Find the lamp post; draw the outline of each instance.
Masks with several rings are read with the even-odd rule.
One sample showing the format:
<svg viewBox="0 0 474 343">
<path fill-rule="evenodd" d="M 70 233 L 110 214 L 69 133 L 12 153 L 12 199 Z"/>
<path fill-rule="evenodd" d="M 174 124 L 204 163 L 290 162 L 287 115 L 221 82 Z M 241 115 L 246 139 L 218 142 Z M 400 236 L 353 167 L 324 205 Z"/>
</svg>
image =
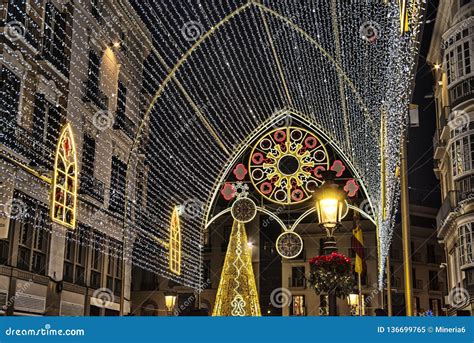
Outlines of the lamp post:
<svg viewBox="0 0 474 343">
<path fill-rule="evenodd" d="M 333 171 L 326 171 L 322 173 L 325 182 L 314 192 L 315 206 L 318 216 L 319 225 L 326 230 L 327 238 L 324 244 L 324 253 L 329 254 L 337 250 L 336 241 L 334 237 L 334 232 L 338 227 L 342 219 L 347 215 L 348 209 L 346 198 L 346 194 L 334 181 L 336 173 Z M 337 300 L 334 291 L 330 291 L 328 294 L 329 316 L 337 316 Z"/>
<path fill-rule="evenodd" d="M 349 294 L 348 298 L 347 299 L 349 305 L 351 309 L 351 315 L 354 316 L 358 314 L 359 298 L 358 294 Z"/>
<path fill-rule="evenodd" d="M 165 296 L 165 303 L 167 310 L 168 316 L 171 315 L 175 305 L 176 299 L 176 295 L 173 293 L 166 293 Z"/>
</svg>

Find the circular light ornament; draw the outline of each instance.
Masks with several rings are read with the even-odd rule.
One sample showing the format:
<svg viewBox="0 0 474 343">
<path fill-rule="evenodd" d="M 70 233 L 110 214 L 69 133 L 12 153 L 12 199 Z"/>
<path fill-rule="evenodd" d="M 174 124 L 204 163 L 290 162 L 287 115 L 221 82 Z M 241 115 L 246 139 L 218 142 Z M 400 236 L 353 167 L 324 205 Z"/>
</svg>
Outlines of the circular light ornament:
<svg viewBox="0 0 474 343">
<path fill-rule="evenodd" d="M 243 197 L 236 200 L 233 204 L 231 208 L 231 214 L 234 219 L 239 222 L 243 223 L 247 223 L 255 218 L 257 212 L 257 208 L 255 202 L 249 198 Z"/>
<path fill-rule="evenodd" d="M 288 259 L 292 259 L 298 256 L 301 252 L 303 248 L 303 241 L 300 235 L 292 231 L 286 231 L 279 235 L 276 241 L 276 248 L 278 253 L 284 258 Z"/>
<path fill-rule="evenodd" d="M 313 192 L 323 181 L 320 171 L 329 170 L 329 162 L 327 150 L 316 135 L 305 129 L 298 127 L 289 126 L 275 129 L 262 136 L 253 147 L 249 160 L 249 167 L 251 182 L 259 193 L 266 199 L 275 203 L 286 205 L 301 203 L 311 198 Z"/>
</svg>

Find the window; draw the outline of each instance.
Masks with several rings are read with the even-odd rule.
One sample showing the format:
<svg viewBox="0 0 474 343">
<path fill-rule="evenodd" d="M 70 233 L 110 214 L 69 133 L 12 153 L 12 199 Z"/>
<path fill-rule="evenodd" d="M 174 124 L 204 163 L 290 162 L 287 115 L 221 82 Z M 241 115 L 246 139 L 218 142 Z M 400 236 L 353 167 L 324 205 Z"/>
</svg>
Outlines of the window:
<svg viewBox="0 0 474 343">
<path fill-rule="evenodd" d="M 414 315 L 417 316 L 421 313 L 420 302 L 420 298 L 417 296 L 415 296 L 415 304 Z"/>
<path fill-rule="evenodd" d="M 89 178 L 93 178 L 94 174 L 94 165 L 95 159 L 96 141 L 92 136 L 88 134 L 84 134 L 83 150 L 82 161 L 82 165 L 81 176 L 85 175 Z"/>
<path fill-rule="evenodd" d="M 329 314 L 328 296 L 326 295 L 320 295 L 319 316 L 328 316 Z"/>
<path fill-rule="evenodd" d="M 440 291 L 440 287 L 438 279 L 438 272 L 436 271 L 431 271 L 430 269 L 429 274 L 429 290 L 434 291 Z"/>
<path fill-rule="evenodd" d="M 87 256 L 87 239 L 88 229 L 86 226 L 79 224 L 76 231 L 68 231 L 66 236 L 64 264 L 64 279 L 65 281 L 81 285 L 85 285 L 86 266 Z"/>
<path fill-rule="evenodd" d="M 100 23 L 102 23 L 103 20 L 102 15 L 103 5 L 102 0 L 91 0 L 91 13 L 96 20 Z"/>
<path fill-rule="evenodd" d="M 456 186 L 456 188 L 460 193 L 462 197 L 463 193 L 466 196 L 470 194 L 474 188 L 474 174 L 466 177 L 464 177 L 460 179 L 455 182 Z"/>
<path fill-rule="evenodd" d="M 18 240 L 18 246 L 17 267 L 21 269 L 33 272 L 37 274 L 45 275 L 46 270 L 51 227 L 47 208 L 35 200 L 17 192 L 14 196 L 19 198 L 25 204 L 28 209 L 28 213 L 23 217 L 21 221 L 16 222 L 16 226 L 17 230 L 15 230 Z"/>
<path fill-rule="evenodd" d="M 305 273 L 305 266 L 294 266 L 296 267 L 292 267 L 292 275 L 290 281 L 290 287 L 305 287 L 305 280 L 306 282 Z"/>
<path fill-rule="evenodd" d="M 463 77 L 471 73 L 470 43 L 469 40 L 462 40 L 462 32 L 459 32 L 456 36 L 449 39 L 450 42 L 456 42 L 456 44 L 453 44 L 445 55 L 447 69 L 448 83 L 456 82 L 458 79 Z"/>
<path fill-rule="evenodd" d="M 40 25 L 27 14 L 27 0 L 8 0 L 7 15 L 7 23 L 15 22 L 19 23 L 23 26 L 23 30 L 26 41 L 30 44 L 33 48 L 38 49 L 40 41 L 41 34 L 40 29 Z M 37 6 L 30 6 L 29 14 L 34 11 L 37 12 L 32 16 L 37 18 L 41 16 L 36 9 Z"/>
<path fill-rule="evenodd" d="M 290 315 L 295 316 L 304 316 L 306 315 L 305 308 L 305 296 L 303 295 L 293 295 L 292 297 L 292 301 L 290 309 Z"/>
<path fill-rule="evenodd" d="M 122 254 L 122 243 L 114 239 L 110 238 L 108 244 L 108 253 L 107 260 L 108 258 L 107 268 L 107 272 L 106 287 L 114 292 L 114 294 L 119 296 L 121 293 Z"/>
<path fill-rule="evenodd" d="M 118 83 L 117 105 L 116 114 L 116 121 L 119 125 L 123 125 L 125 120 L 126 107 L 127 93 L 127 89 L 124 84 L 124 83 L 119 80 Z"/>
<path fill-rule="evenodd" d="M 465 173 L 470 171 L 473 169 L 472 165 L 474 162 L 474 134 L 470 134 L 459 138 L 452 143 L 451 148 L 451 157 L 453 169 L 453 177 L 460 176 Z"/>
<path fill-rule="evenodd" d="M 85 91 L 84 100 L 87 102 L 91 102 L 97 106 L 101 110 L 107 110 L 108 106 L 108 98 L 103 93 L 100 88 L 100 68 L 101 64 L 99 55 L 95 51 L 91 50 L 89 52 L 88 73 L 88 77 L 85 84 Z"/>
<path fill-rule="evenodd" d="M 429 299 L 430 310 L 432 311 L 434 317 L 435 316 L 440 316 L 441 314 L 441 303 L 440 299 Z"/>
<path fill-rule="evenodd" d="M 473 224 L 474 223 L 470 222 L 462 225 L 458 228 L 458 244 L 460 264 L 461 266 L 467 264 L 474 262 L 474 251 L 473 247 L 474 243 L 473 230 Z"/>
<path fill-rule="evenodd" d="M 66 15 L 57 9 L 52 2 L 48 2 L 45 7 L 45 21 L 43 43 L 43 56 L 58 70 L 64 75 L 68 77 L 68 71 L 69 67 L 68 56 L 65 51 Z"/>
<path fill-rule="evenodd" d="M 104 235 L 98 231 L 94 230 L 92 234 L 91 253 L 91 264 L 90 287 L 95 288 L 100 288 L 102 285 L 103 258 L 103 248 L 106 244 Z"/>
<path fill-rule="evenodd" d="M 15 130 L 17 126 L 17 120 L 19 112 L 21 80 L 16 74 L 4 66 L 2 66 L 1 72 L 2 76 L 0 92 L 1 103 L 0 107 L 1 119 L 0 118 L 1 127 L 0 142 L 4 144 L 10 143 L 9 146 L 14 140 Z"/>
<path fill-rule="evenodd" d="M 121 215 L 124 215 L 125 205 L 125 188 L 126 172 L 127 168 L 125 163 L 120 160 L 117 156 L 113 156 L 112 158 L 111 175 L 110 190 L 109 209 Z"/>
<path fill-rule="evenodd" d="M 204 263 L 203 280 L 204 284 L 204 288 L 211 288 L 211 261 L 209 260 L 205 260 Z"/>
<path fill-rule="evenodd" d="M 34 157 L 36 158 L 35 162 L 44 166 L 51 168 L 56 145 L 60 133 L 61 117 L 60 108 L 46 100 L 44 94 L 36 93 L 35 96 L 34 110 L 32 134 L 34 139 L 35 149 L 38 154 Z"/>
</svg>

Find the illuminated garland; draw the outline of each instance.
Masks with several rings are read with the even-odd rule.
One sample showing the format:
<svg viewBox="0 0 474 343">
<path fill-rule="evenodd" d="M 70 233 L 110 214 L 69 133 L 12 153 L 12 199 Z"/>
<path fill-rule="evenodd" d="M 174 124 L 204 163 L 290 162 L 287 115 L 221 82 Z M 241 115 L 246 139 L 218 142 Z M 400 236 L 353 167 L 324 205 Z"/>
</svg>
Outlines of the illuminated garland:
<svg viewBox="0 0 474 343">
<path fill-rule="evenodd" d="M 398 178 L 394 175 L 399 162 L 399 137 L 405 126 L 410 82 L 413 74 L 422 1 L 406 1 L 409 31 L 400 36 L 400 18 L 404 18 L 398 0 L 349 2 L 330 0 L 324 3 L 277 1 L 247 2 L 164 2 L 135 0 L 131 5 L 121 1 L 99 3 L 73 2 L 52 10 L 60 21 L 54 25 L 45 13 L 34 13 L 33 17 L 47 20 L 38 24 L 39 36 L 25 35 L 36 26 L 19 2 L 9 2 L 9 13 L 20 13 L 7 23 L 6 42 L 1 62 L 21 83 L 21 109 L 12 108 L 13 99 L 1 96 L 2 110 L 13 115 L 1 117 L 2 130 L 16 133 L 2 136 L 2 144 L 8 147 L 8 152 L 35 147 L 33 151 L 21 151 L 22 161 L 29 153 L 35 156 L 38 171 L 45 174 L 54 168 L 52 160 L 62 121 L 66 117 L 73 127 L 78 144 L 77 155 L 82 162 L 84 132 L 96 139 L 94 178 L 102 183 L 104 199 L 101 203 L 79 194 L 77 205 L 77 221 L 91 226 L 121 240 L 125 232 L 131 244 L 126 244 L 125 258 L 141 267 L 192 287 L 199 288 L 203 224 L 212 190 L 221 188 L 215 181 L 240 145 L 282 108 L 292 108 L 321 130 L 353 163 L 367 191 L 379 223 L 380 259 L 380 277 L 389 250 L 398 195 Z M 109 209 L 109 204 L 121 197 L 113 197 L 106 171 L 110 170 L 112 154 L 127 164 L 126 214 L 125 220 Z M 162 243 L 169 239 L 170 218 L 176 204 L 181 204 L 182 263 L 179 275 L 170 270 L 167 247 Z M 382 219 L 379 127 L 382 107 L 388 120 L 386 129 L 387 143 L 382 153 L 386 156 L 386 219 Z M 3 159 L 0 165 L 2 174 L 15 179 L 17 188 L 25 188 L 21 183 L 32 181 Z M 39 140 L 33 133 L 33 124 L 57 110 L 61 116 L 49 116 L 52 132 Z M 98 105 L 85 100 L 87 82 L 93 76 L 101 81 L 96 93 Z M 26 193 L 46 203 L 49 191 L 41 182 L 26 189 Z M 114 126 L 118 108 L 125 108 L 127 123 L 123 129 Z M 119 97 L 118 80 L 127 86 L 126 101 Z M 142 180 L 146 191 L 141 197 L 137 195 L 137 182 Z M 89 61 L 89 51 L 95 51 L 100 57 L 98 61 Z M 57 40 L 66 43 L 56 50 L 52 48 Z M 43 7 L 27 6 L 30 14 Z M 101 241 L 97 248 L 109 253 Z M 35 52 L 44 45 L 43 55 Z M 74 29 L 67 28 L 69 19 Z"/>
</svg>

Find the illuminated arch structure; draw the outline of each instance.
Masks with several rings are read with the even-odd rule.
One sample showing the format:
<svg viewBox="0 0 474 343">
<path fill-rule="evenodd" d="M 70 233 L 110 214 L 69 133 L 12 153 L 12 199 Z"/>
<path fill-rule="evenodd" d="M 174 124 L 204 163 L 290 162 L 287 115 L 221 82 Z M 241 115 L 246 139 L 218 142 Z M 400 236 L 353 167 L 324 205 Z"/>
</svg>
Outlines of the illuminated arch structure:
<svg viewBox="0 0 474 343">
<path fill-rule="evenodd" d="M 59 137 L 57 145 L 53 173 L 51 193 L 51 219 L 55 222 L 71 229 L 75 229 L 77 214 L 77 198 L 78 172 L 76 150 L 72 129 L 70 124 L 66 124 L 63 128 Z"/>
<path fill-rule="evenodd" d="M 200 288 L 199 279 L 203 229 L 212 214 L 211 206 L 222 187 L 222 183 L 234 163 L 257 137 L 289 120 L 299 120 L 327 142 L 351 169 L 371 205 L 378 225 L 380 277 L 389 247 L 398 195 L 398 179 L 395 172 L 399 162 L 400 138 L 405 126 L 410 86 L 413 75 L 423 1 L 403 1 L 403 10 L 408 12 L 408 31 L 400 32 L 400 10 L 400 1 L 369 1 L 351 2 L 331 0 L 324 4 L 312 2 L 293 3 L 286 1 L 242 1 L 224 3 L 206 2 L 198 4 L 171 5 L 137 0 L 134 5 L 143 13 L 146 24 L 163 46 L 153 50 L 155 67 L 152 76 L 158 86 L 154 97 L 142 119 L 132 147 L 130 161 L 138 154 L 144 154 L 148 171 L 148 203 L 146 219 L 139 228 L 129 221 L 126 228 L 136 237 L 132 259 L 137 265 L 194 288 Z M 180 204 L 181 246 L 182 260 L 180 275 L 169 271 L 168 253 L 169 219 L 176 204 Z M 127 207 L 134 208 L 133 197 L 128 195 Z"/>
</svg>

